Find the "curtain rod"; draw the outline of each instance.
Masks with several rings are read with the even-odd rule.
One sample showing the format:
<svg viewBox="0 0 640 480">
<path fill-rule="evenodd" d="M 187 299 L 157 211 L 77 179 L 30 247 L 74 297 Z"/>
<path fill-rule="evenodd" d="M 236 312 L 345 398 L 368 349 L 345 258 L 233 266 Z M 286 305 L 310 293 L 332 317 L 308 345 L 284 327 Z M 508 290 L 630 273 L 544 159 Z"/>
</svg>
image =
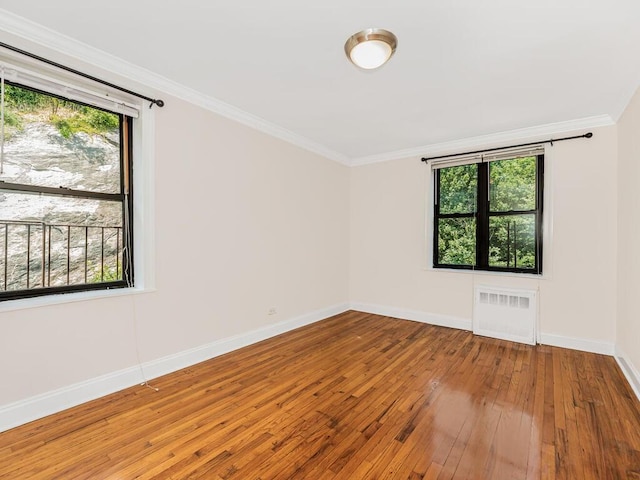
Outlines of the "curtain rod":
<svg viewBox="0 0 640 480">
<path fill-rule="evenodd" d="M 502 147 L 491 148 L 482 150 L 471 151 L 460 153 L 445 155 L 430 157 L 423 157 L 420 161 L 426 162 L 438 159 L 483 153 L 503 150 L 513 148 L 530 146 L 548 143 L 552 145 L 555 142 L 584 138 L 591 138 L 593 135 L 592 131 L 582 135 L 540 141 Z"/>
<path fill-rule="evenodd" d="M 150 108 L 154 105 L 160 107 L 164 107 L 164 101 L 160 99 L 154 99 L 119 86 L 82 72 L 42 57 L 2 42 L 0 42 L 0 47 L 4 48 L 28 57 L 63 70 L 104 85 L 120 91 L 148 101 L 150 102 Z"/>
</svg>

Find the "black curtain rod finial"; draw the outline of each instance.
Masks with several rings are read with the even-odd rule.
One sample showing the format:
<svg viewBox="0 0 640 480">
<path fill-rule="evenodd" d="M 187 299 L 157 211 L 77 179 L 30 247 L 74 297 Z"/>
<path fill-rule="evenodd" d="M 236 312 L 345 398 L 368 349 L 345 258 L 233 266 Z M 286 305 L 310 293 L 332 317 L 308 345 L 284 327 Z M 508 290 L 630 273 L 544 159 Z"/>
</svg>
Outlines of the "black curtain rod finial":
<svg viewBox="0 0 640 480">
<path fill-rule="evenodd" d="M 593 138 L 593 132 L 589 132 L 585 134 L 555 139 L 550 139 L 536 142 L 532 142 L 509 146 L 492 148 L 461 153 L 437 156 L 433 157 L 424 157 L 420 160 L 425 163 L 431 160 L 460 156 L 463 155 L 480 154 L 488 152 L 492 152 L 511 148 L 524 147 L 549 143 L 553 146 L 553 143 L 563 141 L 584 138 Z"/>
<path fill-rule="evenodd" d="M 152 99 L 149 108 L 151 108 L 155 105 L 158 107 L 162 108 L 165 104 L 165 103 L 163 100 L 159 99 Z"/>
</svg>

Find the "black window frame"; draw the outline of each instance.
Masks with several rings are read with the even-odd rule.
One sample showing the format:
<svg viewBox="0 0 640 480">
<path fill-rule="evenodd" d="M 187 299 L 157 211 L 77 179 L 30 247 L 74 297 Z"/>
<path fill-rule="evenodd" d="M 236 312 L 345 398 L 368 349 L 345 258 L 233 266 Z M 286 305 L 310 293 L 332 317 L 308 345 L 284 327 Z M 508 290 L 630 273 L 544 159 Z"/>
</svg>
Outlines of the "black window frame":
<svg viewBox="0 0 640 480">
<path fill-rule="evenodd" d="M 489 167 L 492 161 L 481 161 L 470 163 L 476 165 L 477 171 L 476 211 L 464 213 L 454 213 L 444 214 L 440 213 L 440 171 L 446 168 L 456 168 L 453 166 L 434 169 L 433 228 L 433 267 L 436 268 L 534 274 L 542 274 L 543 254 L 543 210 L 544 188 L 544 153 L 535 155 L 522 155 L 500 158 L 500 160 L 512 160 L 529 156 L 536 157 L 536 183 L 535 190 L 536 194 L 535 209 L 529 210 L 518 210 L 498 212 L 491 212 L 490 208 L 489 185 Z M 535 215 L 535 233 L 534 237 L 535 247 L 535 264 L 533 268 L 507 267 L 493 266 L 489 265 L 489 242 L 490 234 L 489 230 L 490 218 L 495 217 L 521 215 L 531 215 Z M 439 262 L 439 223 L 441 219 L 449 219 L 451 218 L 474 218 L 476 222 L 476 257 L 474 265 L 449 264 Z"/>
<path fill-rule="evenodd" d="M 21 299 L 80 292 L 128 288 L 134 287 L 133 226 L 134 201 L 133 188 L 133 117 L 106 109 L 80 101 L 67 98 L 48 91 L 35 88 L 5 79 L 5 84 L 28 90 L 69 102 L 99 110 L 118 116 L 119 120 L 120 152 L 120 188 L 118 193 L 109 193 L 94 191 L 16 183 L 0 180 L 0 191 L 41 195 L 100 200 L 117 202 L 122 204 L 122 231 L 123 235 L 122 266 L 122 279 L 90 283 L 43 287 L 14 290 L 0 290 L 0 302 Z"/>
</svg>

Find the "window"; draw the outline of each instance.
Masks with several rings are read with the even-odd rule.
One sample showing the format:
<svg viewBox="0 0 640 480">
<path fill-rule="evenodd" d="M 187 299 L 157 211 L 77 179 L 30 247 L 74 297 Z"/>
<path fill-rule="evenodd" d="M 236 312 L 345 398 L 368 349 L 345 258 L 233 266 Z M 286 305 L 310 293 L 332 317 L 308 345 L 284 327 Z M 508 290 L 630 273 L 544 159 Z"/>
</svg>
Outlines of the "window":
<svg viewBox="0 0 640 480">
<path fill-rule="evenodd" d="M 542 273 L 542 213 L 544 156 L 542 151 L 537 151 L 532 154 L 515 156 L 496 156 L 489 158 L 435 164 L 434 241 L 434 267 L 529 273 Z"/>
<path fill-rule="evenodd" d="M 13 72 L 16 80 L 2 80 L 1 114 L 3 118 L 0 159 L 0 299 L 4 300 L 76 291 L 128 287 L 133 285 L 133 250 L 131 172 L 132 116 L 107 110 L 95 105 L 113 105 L 115 101 L 91 102 L 92 96 L 80 90 L 67 97 L 66 92 L 74 93 L 72 89 L 49 84 L 24 74 Z M 88 98 L 87 102 L 69 98 Z"/>
</svg>

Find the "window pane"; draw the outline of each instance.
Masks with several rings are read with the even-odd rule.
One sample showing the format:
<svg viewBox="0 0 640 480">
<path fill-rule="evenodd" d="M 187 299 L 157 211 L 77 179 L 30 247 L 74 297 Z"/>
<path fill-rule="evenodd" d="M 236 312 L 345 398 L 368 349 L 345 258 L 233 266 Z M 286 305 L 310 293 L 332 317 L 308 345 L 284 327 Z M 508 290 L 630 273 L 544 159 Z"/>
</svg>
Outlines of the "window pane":
<svg viewBox="0 0 640 480">
<path fill-rule="evenodd" d="M 440 182 L 439 207 L 441 214 L 464 213 L 471 213 L 476 211 L 477 179 L 477 164 L 466 165 L 453 167 L 443 168 L 439 170 Z"/>
<path fill-rule="evenodd" d="M 474 265 L 476 258 L 476 223 L 475 218 L 445 218 L 438 221 L 438 263 L 449 265 Z"/>
<path fill-rule="evenodd" d="M 0 290 L 19 290 L 120 280 L 123 278 L 123 249 L 122 204 L 118 202 L 5 192 L 0 192 Z"/>
<path fill-rule="evenodd" d="M 534 210 L 536 206 L 536 157 L 523 157 L 523 158 L 495 161 L 489 163 L 490 191 L 490 208 L 492 212 Z"/>
<path fill-rule="evenodd" d="M 122 203 L 118 201 L 110 201 L 35 194 L 19 193 L 11 191 L 4 191 L 0 190 L 0 220 L 24 221 L 99 226 L 122 226 Z"/>
<path fill-rule="evenodd" d="M 535 268 L 535 214 L 525 215 L 491 216 L 489 222 L 489 265 L 493 267 L 514 268 L 522 268 L 531 269 Z"/>
<path fill-rule="evenodd" d="M 118 115 L 12 85 L 7 85 L 5 97 L 5 155 L 0 179 L 7 182 L 52 187 L 60 187 L 109 193 L 120 193 L 120 120 Z"/>
</svg>

